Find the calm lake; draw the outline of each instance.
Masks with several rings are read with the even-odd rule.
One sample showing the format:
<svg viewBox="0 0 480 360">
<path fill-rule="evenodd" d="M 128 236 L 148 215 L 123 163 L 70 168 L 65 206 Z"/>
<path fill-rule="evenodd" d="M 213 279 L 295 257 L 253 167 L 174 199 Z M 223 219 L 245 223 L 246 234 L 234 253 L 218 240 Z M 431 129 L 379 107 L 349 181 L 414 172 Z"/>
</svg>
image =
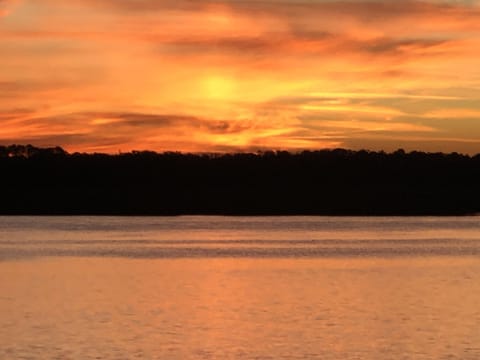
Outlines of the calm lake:
<svg viewBox="0 0 480 360">
<path fill-rule="evenodd" d="M 480 217 L 167 217 L 0 217 L 0 359 L 379 359 L 480 359 Z"/>
</svg>

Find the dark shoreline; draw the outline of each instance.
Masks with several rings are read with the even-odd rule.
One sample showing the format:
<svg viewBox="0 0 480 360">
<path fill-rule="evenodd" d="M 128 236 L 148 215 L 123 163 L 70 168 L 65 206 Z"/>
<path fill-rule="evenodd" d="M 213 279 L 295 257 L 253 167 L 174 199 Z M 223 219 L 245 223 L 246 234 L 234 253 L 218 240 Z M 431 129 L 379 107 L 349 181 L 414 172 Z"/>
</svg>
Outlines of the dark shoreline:
<svg viewBox="0 0 480 360">
<path fill-rule="evenodd" d="M 346 213 L 342 214 L 316 213 L 237 213 L 181 213 L 177 214 L 169 213 L 170 214 L 162 213 L 98 213 L 94 212 L 84 213 L 67 212 L 63 213 L 50 213 L 44 212 L 34 213 L 24 212 L 8 213 L 0 212 L 0 217 L 92 217 L 90 216 L 99 217 L 138 217 L 142 218 L 153 217 L 164 217 L 168 218 L 183 217 L 227 217 L 238 218 L 243 217 L 247 218 L 250 217 L 254 218 L 259 217 L 271 218 L 278 217 L 320 217 L 343 218 L 361 218 L 365 217 L 378 218 L 401 218 L 416 217 L 420 218 L 433 217 L 445 218 L 452 217 L 480 217 L 480 213 L 388 213 L 354 213 L 350 214 Z"/>
<path fill-rule="evenodd" d="M 64 215 L 147 216 L 208 215 L 243 216 L 295 216 L 308 215 L 331 216 L 462 216 L 480 214 L 480 155 L 471 156 L 454 153 L 450 154 L 396 151 L 392 153 L 337 149 L 294 153 L 269 151 L 260 153 L 218 154 L 196 154 L 136 152 L 115 155 L 97 154 L 69 154 L 60 148 L 42 149 L 29 146 L 0 147 L 0 215 Z"/>
</svg>

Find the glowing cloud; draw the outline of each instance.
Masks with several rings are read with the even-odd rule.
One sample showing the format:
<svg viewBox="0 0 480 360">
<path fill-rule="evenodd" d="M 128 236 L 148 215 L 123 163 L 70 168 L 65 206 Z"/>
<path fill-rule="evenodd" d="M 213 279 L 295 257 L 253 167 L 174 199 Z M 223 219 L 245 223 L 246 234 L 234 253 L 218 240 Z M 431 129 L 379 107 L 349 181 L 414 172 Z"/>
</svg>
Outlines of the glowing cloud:
<svg viewBox="0 0 480 360">
<path fill-rule="evenodd" d="M 194 151 L 248 151 L 268 148 L 293 150 L 338 147 L 393 149 L 401 145 L 408 149 L 479 153 L 480 124 L 480 7 L 473 1 L 401 1 L 359 0 L 263 1 L 217 0 L 213 1 L 161 0 L 21 0 L 0 0 L 0 143 L 31 143 L 35 145 L 60 145 L 71 151 L 100 151 L 113 152 L 137 149 Z"/>
</svg>

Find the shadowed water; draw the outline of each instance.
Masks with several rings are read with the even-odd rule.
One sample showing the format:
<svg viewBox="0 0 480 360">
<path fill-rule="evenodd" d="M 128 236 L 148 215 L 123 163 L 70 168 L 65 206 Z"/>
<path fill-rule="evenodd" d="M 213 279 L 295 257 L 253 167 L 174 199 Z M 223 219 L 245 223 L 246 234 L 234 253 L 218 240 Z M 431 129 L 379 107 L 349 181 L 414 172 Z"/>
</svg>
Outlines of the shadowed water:
<svg viewBox="0 0 480 360">
<path fill-rule="evenodd" d="M 0 259 L 54 256 L 83 256 L 147 258 L 224 257 L 311 257 L 426 256 L 430 255 L 459 256 L 480 254 L 480 223 L 477 217 L 413 218 L 348 218 L 314 217 L 142 217 L 135 218 L 126 217 L 0 217 Z"/>
<path fill-rule="evenodd" d="M 0 359 L 7 359 L 286 359 L 480 359 L 480 225 L 477 217 L 434 218 L 224 217 L 131 218 L 127 217 L 0 217 Z"/>
</svg>

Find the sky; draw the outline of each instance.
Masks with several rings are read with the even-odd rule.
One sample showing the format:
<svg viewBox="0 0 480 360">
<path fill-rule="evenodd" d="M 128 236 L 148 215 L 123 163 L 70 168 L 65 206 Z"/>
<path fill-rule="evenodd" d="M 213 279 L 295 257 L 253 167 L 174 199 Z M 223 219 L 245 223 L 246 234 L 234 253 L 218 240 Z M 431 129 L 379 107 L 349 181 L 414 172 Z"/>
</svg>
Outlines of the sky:
<svg viewBox="0 0 480 360">
<path fill-rule="evenodd" d="M 342 148 L 392 151 L 396 149 L 470 153 L 480 153 L 480 1 L 470 0 L 383 0 L 56 0 L 0 0 L 0 144 L 32 144 L 38 146 L 62 146 L 68 151 L 116 153 L 137 150 L 208 152 Z"/>
</svg>

